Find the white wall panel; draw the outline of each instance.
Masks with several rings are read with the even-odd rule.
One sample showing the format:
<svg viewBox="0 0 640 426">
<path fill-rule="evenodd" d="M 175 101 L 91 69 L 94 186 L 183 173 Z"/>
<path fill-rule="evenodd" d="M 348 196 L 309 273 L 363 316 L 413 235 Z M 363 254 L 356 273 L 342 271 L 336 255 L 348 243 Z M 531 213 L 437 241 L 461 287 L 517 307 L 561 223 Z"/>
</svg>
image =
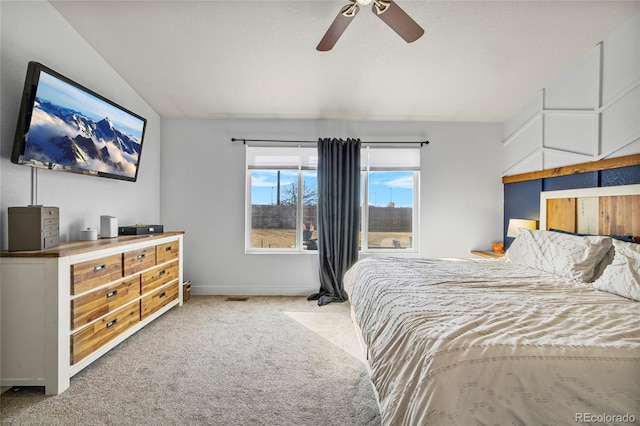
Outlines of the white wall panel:
<svg viewBox="0 0 640 426">
<path fill-rule="evenodd" d="M 538 114 L 542 110 L 543 95 L 541 91 L 536 97 L 505 122 L 503 128 L 503 140 L 507 140 L 512 136 L 530 120 Z"/>
<path fill-rule="evenodd" d="M 542 168 L 537 170 L 546 169 L 560 167 L 568 165 L 586 162 L 592 159 L 590 156 L 586 156 L 559 151 L 549 150 L 545 149 L 543 153 L 543 163 Z"/>
<path fill-rule="evenodd" d="M 622 147 L 621 149 L 613 151 L 603 156 L 603 158 L 613 158 L 618 157 L 640 153 L 640 137 L 631 143 Z"/>
<path fill-rule="evenodd" d="M 640 14 L 636 14 L 634 17 L 613 33 L 606 39 L 603 45 L 603 66 L 602 98 L 603 106 L 617 96 L 640 78 Z"/>
<path fill-rule="evenodd" d="M 595 109 L 598 105 L 598 98 L 599 94 L 598 90 L 600 46 L 592 49 L 579 63 L 544 90 L 544 109 Z"/>
<path fill-rule="evenodd" d="M 590 155 L 596 155 L 597 144 L 596 129 L 597 122 L 595 114 L 575 113 L 556 113 L 544 115 L 544 148 L 551 148 L 576 153 Z"/>
<path fill-rule="evenodd" d="M 640 153 L 640 13 L 638 13 L 585 55 L 583 59 L 552 83 L 504 123 L 503 132 L 503 173 L 507 175 L 553 167 L 558 167 L 603 158 L 611 158 Z M 543 161 L 533 161 L 536 144 Z M 544 120 L 542 125 L 531 117 L 542 116 Z M 538 163 L 540 168 L 532 169 Z"/>
<path fill-rule="evenodd" d="M 543 120 L 540 115 L 525 127 L 521 129 L 509 140 L 504 144 L 503 155 L 503 167 L 505 171 L 511 169 L 526 157 L 532 154 L 533 152 L 542 147 L 543 127 Z"/>
<path fill-rule="evenodd" d="M 543 167 L 543 154 L 541 150 L 537 150 L 532 154 L 513 166 L 509 169 L 504 171 L 504 175 L 512 175 L 524 173 L 541 170 Z"/>
<path fill-rule="evenodd" d="M 602 112 L 601 127 L 601 154 L 607 154 L 611 151 L 621 148 L 621 145 L 627 144 L 640 137 L 640 85 Z"/>
</svg>

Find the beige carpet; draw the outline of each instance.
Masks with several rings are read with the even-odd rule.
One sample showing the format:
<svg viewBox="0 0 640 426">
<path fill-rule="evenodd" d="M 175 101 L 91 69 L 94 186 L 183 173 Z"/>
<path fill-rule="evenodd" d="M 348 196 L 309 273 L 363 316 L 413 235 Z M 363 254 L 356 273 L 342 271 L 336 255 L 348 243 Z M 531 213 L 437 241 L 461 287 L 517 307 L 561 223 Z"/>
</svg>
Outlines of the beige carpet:
<svg viewBox="0 0 640 426">
<path fill-rule="evenodd" d="M 42 388 L 14 388 L 0 395 L 0 415 L 3 424 L 12 425 L 349 425 L 380 425 L 380 419 L 374 394 L 365 366 L 359 359 L 359 345 L 350 319 L 348 303 L 327 305 L 322 307 L 301 297 L 250 297 L 245 301 L 219 296 L 194 296 L 182 307 L 173 309 L 72 378 L 70 388 L 58 396 L 45 396 Z"/>
</svg>

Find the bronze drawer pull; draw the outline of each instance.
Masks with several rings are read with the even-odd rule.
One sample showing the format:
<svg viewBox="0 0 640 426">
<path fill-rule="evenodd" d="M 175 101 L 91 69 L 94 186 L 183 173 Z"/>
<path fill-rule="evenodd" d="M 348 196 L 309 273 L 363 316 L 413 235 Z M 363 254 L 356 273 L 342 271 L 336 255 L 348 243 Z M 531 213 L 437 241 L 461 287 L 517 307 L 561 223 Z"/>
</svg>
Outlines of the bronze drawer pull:
<svg viewBox="0 0 640 426">
<path fill-rule="evenodd" d="M 159 273 L 159 276 L 161 276 L 165 274 L 166 272 L 167 271 L 163 269 L 163 271 L 162 269 Z"/>
<path fill-rule="evenodd" d="M 166 292 L 163 292 L 159 294 L 159 298 L 165 297 L 166 296 Z"/>
<path fill-rule="evenodd" d="M 94 272 L 98 272 L 106 268 L 106 264 L 100 264 L 102 265 L 98 265 L 94 267 Z"/>
<path fill-rule="evenodd" d="M 139 254 L 137 257 L 138 260 L 144 259 L 146 255 L 145 253 L 141 253 L 143 254 Z"/>
<path fill-rule="evenodd" d="M 165 248 L 166 253 L 167 252 L 171 251 L 172 248 L 173 247 L 169 246 Z"/>
<path fill-rule="evenodd" d="M 110 321 L 106 324 L 106 327 L 107 329 L 113 326 L 117 323 L 117 319 L 117 318 Z"/>
<path fill-rule="evenodd" d="M 107 293 L 106 298 L 110 298 L 116 295 L 117 295 L 117 289 L 113 290 Z"/>
</svg>

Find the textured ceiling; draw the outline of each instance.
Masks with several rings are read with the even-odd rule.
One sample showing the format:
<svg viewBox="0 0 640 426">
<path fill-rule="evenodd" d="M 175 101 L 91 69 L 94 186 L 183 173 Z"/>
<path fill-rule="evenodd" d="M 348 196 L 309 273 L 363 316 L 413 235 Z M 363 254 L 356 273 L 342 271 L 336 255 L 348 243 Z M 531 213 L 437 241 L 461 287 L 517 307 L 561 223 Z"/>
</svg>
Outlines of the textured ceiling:
<svg viewBox="0 0 640 426">
<path fill-rule="evenodd" d="M 280 1 L 51 1 L 54 7 L 135 90 L 163 117 L 219 118 L 291 118 L 379 120 L 504 121 L 537 94 L 543 88 L 581 59 L 587 52 L 640 9 L 640 1 L 441 1 L 395 0 L 426 31 L 424 37 L 408 45 L 368 9 L 363 7 L 331 52 L 319 52 L 314 49 L 342 6 L 349 1 L 300 0 Z"/>
</svg>

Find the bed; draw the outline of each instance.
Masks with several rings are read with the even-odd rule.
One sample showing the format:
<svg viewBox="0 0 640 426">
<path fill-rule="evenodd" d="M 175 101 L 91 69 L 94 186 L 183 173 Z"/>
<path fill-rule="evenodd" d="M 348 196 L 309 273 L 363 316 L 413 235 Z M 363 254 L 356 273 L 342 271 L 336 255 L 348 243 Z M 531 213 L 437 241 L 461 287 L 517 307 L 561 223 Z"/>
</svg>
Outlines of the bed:
<svg viewBox="0 0 640 426">
<path fill-rule="evenodd" d="M 344 283 L 351 305 L 354 322 L 362 340 L 384 425 L 563 424 L 581 423 L 620 424 L 638 421 L 640 417 L 640 302 L 640 244 L 596 235 L 626 226 L 631 235 L 640 236 L 637 209 L 630 216 L 626 203 L 637 206 L 640 195 L 640 185 L 542 193 L 540 230 L 522 230 L 503 259 L 366 258 L 359 261 L 345 274 Z M 565 226 L 566 217 L 571 217 L 574 232 L 589 228 L 591 236 L 548 231 L 553 225 Z M 627 211 L 623 216 L 601 211 L 604 205 Z M 575 214 L 566 214 L 557 208 L 568 204 Z"/>
</svg>

